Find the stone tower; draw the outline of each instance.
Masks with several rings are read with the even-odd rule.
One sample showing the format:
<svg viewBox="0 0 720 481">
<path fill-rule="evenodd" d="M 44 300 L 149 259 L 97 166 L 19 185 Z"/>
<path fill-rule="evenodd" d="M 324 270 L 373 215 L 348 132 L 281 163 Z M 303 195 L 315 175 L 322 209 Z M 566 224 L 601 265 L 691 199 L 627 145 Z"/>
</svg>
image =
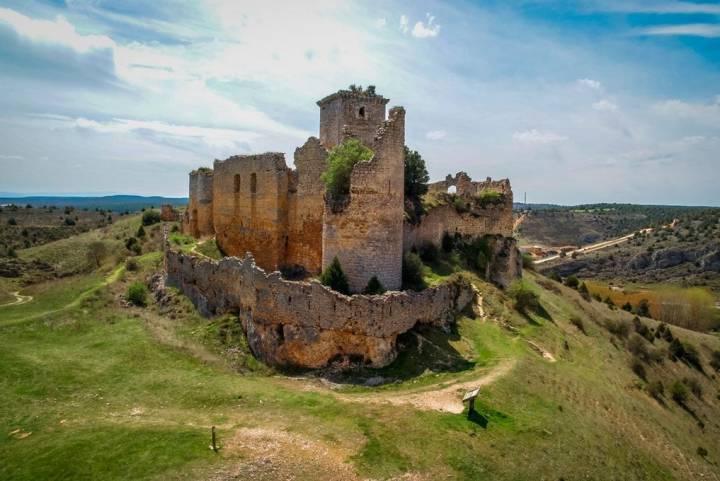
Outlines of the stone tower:
<svg viewBox="0 0 720 481">
<path fill-rule="evenodd" d="M 372 159 L 355 165 L 351 174 L 350 196 L 346 204 L 338 208 L 326 199 L 322 241 L 324 269 L 337 257 L 347 277 L 352 292 L 361 292 L 375 275 L 387 290 L 401 289 L 402 278 L 404 195 L 404 136 L 405 110 L 401 107 L 395 107 L 390 110 L 388 121 L 383 121 L 373 133 L 372 142 L 366 144 L 375 152 Z M 384 98 L 377 108 L 384 110 Z M 350 128 L 348 134 L 357 135 Z"/>
<path fill-rule="evenodd" d="M 330 149 L 343 141 L 343 132 L 345 127 L 366 146 L 371 147 L 378 127 L 385 121 L 386 111 L 386 105 L 389 100 L 375 93 L 375 87 L 371 86 L 364 90 L 360 89 L 354 90 L 341 90 L 318 101 L 317 104 L 320 108 L 320 141 L 326 149 Z"/>
</svg>

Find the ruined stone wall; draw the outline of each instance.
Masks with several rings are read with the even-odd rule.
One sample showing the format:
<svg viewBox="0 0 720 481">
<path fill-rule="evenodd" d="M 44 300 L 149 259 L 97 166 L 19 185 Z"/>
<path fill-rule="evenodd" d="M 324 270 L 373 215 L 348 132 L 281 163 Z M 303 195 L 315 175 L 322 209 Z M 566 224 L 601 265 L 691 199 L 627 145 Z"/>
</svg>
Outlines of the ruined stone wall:
<svg viewBox="0 0 720 481">
<path fill-rule="evenodd" d="M 347 91 L 340 91 L 317 102 L 320 107 L 320 141 L 326 148 L 330 149 L 342 142 L 345 126 L 350 131 L 368 147 L 372 146 L 377 129 L 385 120 L 387 99 L 378 95 L 360 94 Z"/>
<path fill-rule="evenodd" d="M 293 175 L 289 191 L 288 206 L 287 247 L 285 251 L 285 264 L 290 265 L 301 265 L 309 272 L 315 274 L 320 272 L 322 265 L 322 231 L 325 187 L 320 177 L 326 167 L 327 157 L 327 152 L 316 137 L 311 137 L 304 145 L 295 151 L 294 159 L 296 170 Z"/>
<path fill-rule="evenodd" d="M 445 180 L 428 184 L 428 193 L 432 194 L 437 193 L 447 193 L 450 186 L 456 186 L 456 194 L 462 196 L 475 196 L 487 190 L 499 192 L 506 195 L 512 197 L 512 190 L 508 179 L 503 179 L 494 181 L 489 177 L 484 181 L 474 181 L 464 172 L 458 172 L 455 176 L 447 175 Z"/>
<path fill-rule="evenodd" d="M 374 367 L 381 367 L 390 363 L 396 356 L 396 339 L 399 334 L 406 332 L 418 323 L 442 325 L 453 322 L 455 316 L 475 298 L 475 292 L 471 285 L 461 279 L 419 292 L 392 292 L 377 296 L 345 296 L 329 289 L 317 282 L 296 282 L 283 280 L 278 273 L 268 274 L 257 266 L 250 255 L 243 259 L 227 258 L 215 261 L 173 251 L 166 247 L 166 284 L 179 289 L 188 296 L 205 316 L 226 312 L 238 312 L 252 350 L 255 355 L 269 364 L 299 366 L 311 368 L 323 367 L 333 360 L 344 359 L 359 361 Z"/>
<path fill-rule="evenodd" d="M 218 246 L 226 255 L 241 256 L 248 252 L 252 252 L 260 266 L 269 270 L 275 270 L 284 265 L 287 242 L 288 193 L 290 170 L 286 167 L 283 153 L 264 153 L 266 154 L 233 156 L 223 161 L 216 160 L 214 164 L 213 210 L 214 226 Z"/>
<path fill-rule="evenodd" d="M 373 146 L 374 156 L 370 161 L 357 163 L 352 171 L 349 203 L 339 212 L 334 212 L 331 203 L 326 203 L 322 242 L 323 256 L 323 270 L 337 256 L 348 279 L 352 293 L 363 291 L 371 277 L 376 276 L 387 290 L 396 290 L 401 287 L 402 279 L 403 226 L 404 206 L 404 134 L 405 112 L 401 106 L 390 110 L 389 120 L 379 128 Z"/>
<path fill-rule="evenodd" d="M 161 209 L 160 216 L 162 221 L 170 222 L 180 220 L 180 215 L 179 211 L 174 208 L 171 204 L 162 204 Z"/>
<path fill-rule="evenodd" d="M 187 217 L 184 223 L 183 231 L 195 237 L 210 236 L 214 234 L 213 217 L 213 172 L 209 169 L 198 169 L 190 173 L 189 178 L 189 200 L 187 213 Z"/>
</svg>

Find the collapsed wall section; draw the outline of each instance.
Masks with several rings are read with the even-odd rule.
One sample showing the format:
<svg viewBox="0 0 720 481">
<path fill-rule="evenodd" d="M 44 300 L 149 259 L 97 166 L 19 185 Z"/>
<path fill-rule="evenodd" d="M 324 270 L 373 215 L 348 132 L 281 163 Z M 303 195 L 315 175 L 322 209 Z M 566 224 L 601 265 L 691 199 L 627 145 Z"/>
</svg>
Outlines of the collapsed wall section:
<svg viewBox="0 0 720 481">
<path fill-rule="evenodd" d="M 190 298 L 204 316 L 227 312 L 237 312 L 247 335 L 249 345 L 257 357 L 272 365 L 318 368 L 340 359 L 358 361 L 373 367 L 384 367 L 396 357 L 396 337 L 420 323 L 442 326 L 453 322 L 456 315 L 475 298 L 475 291 L 469 283 L 461 279 L 419 292 L 391 292 L 376 296 L 346 296 L 331 290 L 317 282 L 297 282 L 285 280 L 277 273 L 268 274 L 256 265 L 251 255 L 241 259 L 228 257 L 215 261 L 173 251 L 165 247 L 166 284 L 177 288 Z"/>
<path fill-rule="evenodd" d="M 322 236 L 323 270 L 337 257 L 347 277 L 352 292 L 361 292 L 375 275 L 386 289 L 397 290 L 401 288 L 402 280 L 403 228 L 404 204 L 404 135 L 405 111 L 401 106 L 390 109 L 389 118 L 378 130 L 372 148 L 375 154 L 370 161 L 357 163 L 354 167 L 351 176 L 349 201 L 339 210 L 334 208 L 336 199 L 327 199 L 325 206 L 325 219 Z"/>
<path fill-rule="evenodd" d="M 213 212 L 214 226 L 218 247 L 227 255 L 241 256 L 251 251 L 256 257 L 258 264 L 269 270 L 276 270 L 283 266 L 287 241 L 287 201 L 290 170 L 286 167 L 283 153 L 266 153 L 255 155 L 237 155 L 214 163 Z"/>
</svg>

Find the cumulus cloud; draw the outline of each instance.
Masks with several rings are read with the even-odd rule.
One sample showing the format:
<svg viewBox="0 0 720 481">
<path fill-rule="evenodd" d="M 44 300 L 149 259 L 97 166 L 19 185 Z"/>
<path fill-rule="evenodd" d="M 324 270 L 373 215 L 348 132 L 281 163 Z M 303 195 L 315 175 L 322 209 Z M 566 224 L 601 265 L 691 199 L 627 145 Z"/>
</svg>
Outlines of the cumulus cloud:
<svg viewBox="0 0 720 481">
<path fill-rule="evenodd" d="M 532 129 L 524 131 L 518 131 L 513 134 L 513 141 L 524 144 L 552 144 L 562 142 L 568 139 L 566 137 L 550 131 L 540 131 L 536 129 Z"/>
<path fill-rule="evenodd" d="M 592 104 L 593 109 L 604 112 L 615 112 L 618 110 L 618 106 L 614 103 L 606 99 L 602 99 Z"/>
<path fill-rule="evenodd" d="M 22 160 L 24 157 L 20 155 L 10 155 L 0 154 L 0 160 Z"/>
<path fill-rule="evenodd" d="M 430 140 L 441 140 L 446 138 L 446 131 L 442 130 L 436 130 L 434 131 L 430 131 L 426 133 L 426 138 Z"/>
<path fill-rule="evenodd" d="M 427 13 L 426 16 L 426 24 L 421 21 L 416 22 L 414 26 L 412 31 L 412 35 L 417 38 L 424 38 L 435 37 L 439 35 L 440 29 L 440 25 L 434 24 L 435 17 Z"/>
<path fill-rule="evenodd" d="M 695 24 L 664 25 L 649 27 L 635 30 L 638 34 L 652 36 L 695 36 L 709 38 L 713 38 L 720 37 L 720 24 L 693 23 Z"/>
<path fill-rule="evenodd" d="M 703 121 L 711 121 L 716 129 L 720 123 L 720 95 L 716 95 L 712 101 L 708 103 L 693 103 L 684 101 L 677 99 L 672 99 L 657 103 L 653 106 L 653 110 L 657 113 L 665 116 Z"/>
<path fill-rule="evenodd" d="M 600 81 L 587 78 L 577 79 L 576 83 L 578 86 L 592 90 L 599 90 L 603 87 Z"/>
<path fill-rule="evenodd" d="M 375 27 L 378 28 L 384 28 L 387 24 L 387 22 L 385 18 L 380 18 L 375 21 Z"/>
</svg>

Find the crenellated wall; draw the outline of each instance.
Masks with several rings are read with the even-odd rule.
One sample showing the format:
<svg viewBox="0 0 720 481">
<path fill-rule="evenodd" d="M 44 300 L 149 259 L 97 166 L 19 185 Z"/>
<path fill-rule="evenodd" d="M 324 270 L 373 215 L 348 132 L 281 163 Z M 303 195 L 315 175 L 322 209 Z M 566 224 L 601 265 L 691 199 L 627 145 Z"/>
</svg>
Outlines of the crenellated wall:
<svg viewBox="0 0 720 481">
<path fill-rule="evenodd" d="M 331 290 L 317 282 L 297 282 L 285 280 L 277 273 L 268 274 L 256 265 L 251 255 L 241 259 L 230 257 L 215 261 L 173 251 L 165 247 L 166 284 L 177 288 L 190 298 L 203 314 L 207 316 L 225 312 L 237 312 L 247 335 L 249 344 L 254 354 L 269 364 L 313 368 L 322 367 L 333 361 L 344 359 L 361 362 L 373 367 L 384 367 L 396 357 L 396 337 L 419 323 L 445 325 L 454 322 L 454 317 L 475 298 L 475 289 L 461 277 L 452 282 L 418 292 L 392 292 L 375 296 L 346 296 Z"/>
<path fill-rule="evenodd" d="M 400 106 L 390 110 L 388 119 L 378 130 L 372 146 L 374 153 L 373 159 L 355 165 L 352 171 L 349 200 L 338 210 L 330 199 L 326 202 L 322 237 L 323 269 L 337 256 L 347 277 L 352 292 L 361 292 L 373 276 L 377 277 L 386 289 L 398 290 L 402 283 L 403 225 L 404 209 L 404 140 L 405 110 Z"/>
</svg>

